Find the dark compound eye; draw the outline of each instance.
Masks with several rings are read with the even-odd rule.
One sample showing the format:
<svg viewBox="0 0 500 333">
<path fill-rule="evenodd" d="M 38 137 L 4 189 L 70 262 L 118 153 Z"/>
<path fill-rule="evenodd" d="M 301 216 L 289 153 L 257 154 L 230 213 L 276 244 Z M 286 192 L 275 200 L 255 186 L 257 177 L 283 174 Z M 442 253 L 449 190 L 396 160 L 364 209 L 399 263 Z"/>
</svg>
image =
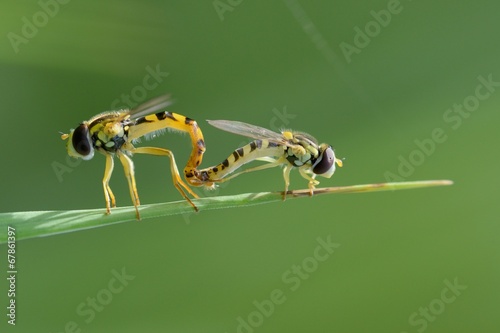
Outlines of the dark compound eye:
<svg viewBox="0 0 500 333">
<path fill-rule="evenodd" d="M 76 152 L 83 156 L 86 156 L 90 154 L 92 150 L 92 143 L 90 142 L 89 131 L 88 126 L 84 124 L 81 124 L 74 130 L 72 138 L 72 144 Z"/>
<path fill-rule="evenodd" d="M 328 146 L 328 148 L 324 150 L 316 162 L 313 166 L 313 172 L 316 174 L 323 174 L 329 171 L 335 162 L 335 156 L 332 148 Z"/>
</svg>

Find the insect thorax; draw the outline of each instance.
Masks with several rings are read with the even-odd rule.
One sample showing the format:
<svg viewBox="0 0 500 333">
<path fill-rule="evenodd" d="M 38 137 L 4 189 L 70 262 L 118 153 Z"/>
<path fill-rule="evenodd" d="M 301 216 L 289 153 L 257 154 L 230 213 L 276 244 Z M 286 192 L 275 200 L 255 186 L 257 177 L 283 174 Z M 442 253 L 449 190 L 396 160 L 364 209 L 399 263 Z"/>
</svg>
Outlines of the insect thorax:
<svg viewBox="0 0 500 333">
<path fill-rule="evenodd" d="M 91 137 L 93 142 L 94 148 L 98 150 L 103 150 L 107 152 L 115 152 L 123 146 L 127 142 L 128 138 L 129 127 L 130 127 L 128 119 L 120 121 L 106 119 L 102 119 L 102 121 L 98 121 L 94 122 L 90 128 Z"/>
<path fill-rule="evenodd" d="M 287 161 L 295 167 L 299 167 L 303 166 L 307 164 L 307 165 L 311 166 L 316 159 L 318 154 L 316 149 L 309 149 L 299 144 L 294 147 L 287 147 L 285 152 Z"/>
</svg>

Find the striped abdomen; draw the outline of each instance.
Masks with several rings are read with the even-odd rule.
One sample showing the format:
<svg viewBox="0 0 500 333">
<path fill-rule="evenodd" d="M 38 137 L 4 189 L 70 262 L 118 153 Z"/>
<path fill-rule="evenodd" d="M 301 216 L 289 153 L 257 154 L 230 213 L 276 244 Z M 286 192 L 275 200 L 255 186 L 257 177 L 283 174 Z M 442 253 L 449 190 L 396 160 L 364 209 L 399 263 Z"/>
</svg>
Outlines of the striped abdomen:
<svg viewBox="0 0 500 333">
<path fill-rule="evenodd" d="M 161 112 L 149 115 L 136 119 L 130 129 L 129 138 L 132 140 L 137 139 L 148 134 L 165 129 L 173 129 L 189 133 L 192 143 L 192 151 L 188 162 L 185 169 L 185 173 L 190 170 L 197 168 L 202 162 L 203 155 L 206 149 L 202 132 L 195 120 L 189 118 L 179 114 L 168 112 Z"/>
<path fill-rule="evenodd" d="M 191 184 L 196 186 L 207 185 L 212 185 L 209 183 L 217 182 L 230 174 L 242 166 L 259 158 L 266 157 L 282 157 L 286 148 L 286 147 L 277 144 L 264 139 L 262 140 L 256 140 L 247 145 L 237 149 L 226 159 L 221 163 L 215 166 L 199 170 L 193 170 L 190 175 L 185 175 L 190 183 Z"/>
</svg>

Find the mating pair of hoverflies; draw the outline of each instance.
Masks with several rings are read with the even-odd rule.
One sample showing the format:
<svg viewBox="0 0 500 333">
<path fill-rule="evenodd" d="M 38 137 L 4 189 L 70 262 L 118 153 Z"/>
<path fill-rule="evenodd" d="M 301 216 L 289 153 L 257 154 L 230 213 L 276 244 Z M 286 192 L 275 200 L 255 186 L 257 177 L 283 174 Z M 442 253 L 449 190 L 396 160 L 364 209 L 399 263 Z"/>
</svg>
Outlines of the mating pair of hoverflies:
<svg viewBox="0 0 500 333">
<path fill-rule="evenodd" d="M 115 197 L 109 185 L 114 165 L 114 156 L 117 156 L 123 166 L 128 183 L 131 197 L 136 211 L 136 218 L 140 219 L 139 208 L 140 203 L 135 181 L 134 166 L 131 157 L 135 154 L 145 154 L 170 157 L 171 174 L 174 186 L 196 211 L 196 206 L 187 195 L 199 198 L 181 178 L 172 151 L 164 148 L 152 147 L 135 147 L 141 137 L 151 138 L 168 129 L 189 133 L 192 144 L 191 154 L 184 170 L 184 177 L 191 186 L 204 186 L 212 188 L 241 174 L 282 165 L 285 184 L 284 200 L 288 191 L 290 170 L 297 167 L 301 176 L 308 180 L 309 195 L 313 195 L 315 187 L 320 182 L 315 179 L 317 175 L 330 178 L 335 171 L 335 165 L 342 166 L 342 161 L 336 158 L 332 147 L 326 143 L 319 144 L 315 138 L 305 133 L 285 130 L 279 133 L 260 127 L 237 121 L 223 120 L 208 120 L 209 124 L 222 130 L 255 139 L 248 144 L 235 150 L 221 163 L 215 166 L 199 169 L 206 148 L 202 132 L 195 120 L 181 115 L 163 110 L 172 104 L 169 95 L 163 95 L 140 105 L 134 109 L 104 112 L 82 123 L 68 134 L 62 134 L 61 139 L 67 140 L 67 152 L 72 157 L 88 160 L 93 157 L 96 150 L 106 157 L 105 173 L 102 182 L 106 205 L 106 213 L 110 215 L 112 207 L 116 207 Z M 236 172 L 240 167 L 252 161 L 262 161 L 267 163 Z"/>
</svg>

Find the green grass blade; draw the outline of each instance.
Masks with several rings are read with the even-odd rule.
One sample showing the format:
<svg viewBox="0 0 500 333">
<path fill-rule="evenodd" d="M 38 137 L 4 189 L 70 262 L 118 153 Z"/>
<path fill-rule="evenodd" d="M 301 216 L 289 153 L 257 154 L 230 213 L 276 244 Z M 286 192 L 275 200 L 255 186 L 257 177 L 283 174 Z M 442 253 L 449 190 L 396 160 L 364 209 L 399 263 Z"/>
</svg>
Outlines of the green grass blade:
<svg viewBox="0 0 500 333">
<path fill-rule="evenodd" d="M 16 240 L 47 236 L 104 226 L 131 221 L 136 221 L 134 207 L 113 208 L 111 215 L 104 215 L 105 208 L 82 210 L 14 212 L 0 214 L 0 244 L 7 242 L 7 226 L 14 227 L 16 231 Z M 204 198 L 193 200 L 201 212 L 205 210 L 219 209 L 254 205 L 281 201 L 283 192 L 263 192 L 259 193 L 251 193 L 228 196 L 223 196 Z M 428 181 L 402 182 L 371 184 L 325 188 L 319 188 L 315 190 L 314 195 L 319 195 L 337 193 L 354 193 L 409 189 L 437 186 L 452 185 L 452 181 L 444 180 L 432 180 Z M 192 207 L 185 201 L 140 205 L 141 221 L 151 218 L 170 215 L 189 214 L 194 212 Z M 287 200 L 309 196 L 309 190 L 288 191 Z"/>
</svg>

